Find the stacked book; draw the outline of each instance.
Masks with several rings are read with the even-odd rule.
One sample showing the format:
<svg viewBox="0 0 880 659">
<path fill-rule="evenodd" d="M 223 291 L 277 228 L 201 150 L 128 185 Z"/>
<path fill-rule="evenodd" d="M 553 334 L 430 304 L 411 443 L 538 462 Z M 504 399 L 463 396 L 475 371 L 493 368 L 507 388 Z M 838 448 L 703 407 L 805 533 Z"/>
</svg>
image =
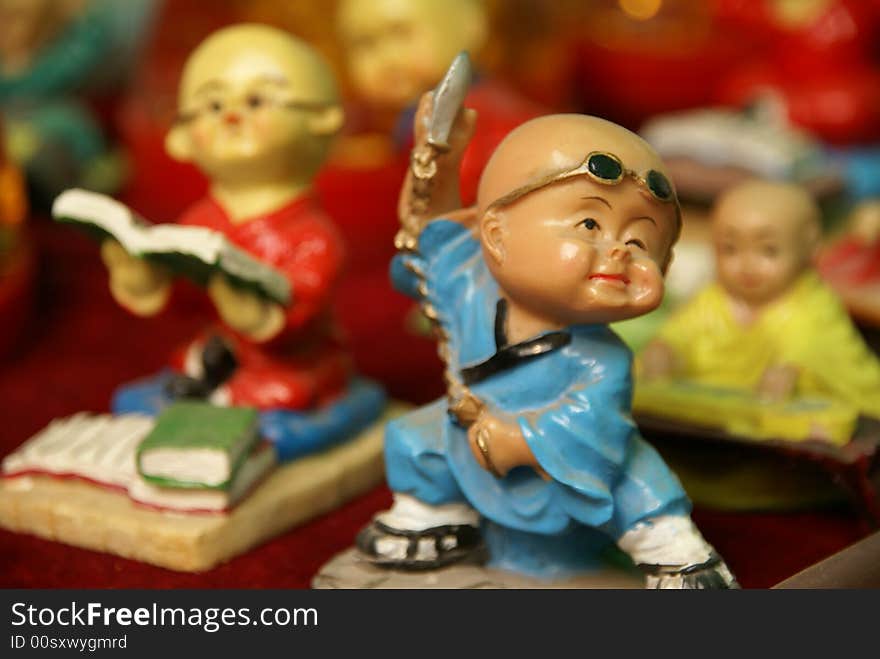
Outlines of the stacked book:
<svg viewBox="0 0 880 659">
<path fill-rule="evenodd" d="M 98 485 L 123 491 L 137 503 L 155 508 L 192 513 L 218 513 L 228 511 L 244 498 L 276 465 L 275 451 L 270 444 L 259 439 L 257 411 L 249 408 L 222 408 L 199 402 L 180 402 L 169 407 L 155 419 L 137 414 L 115 416 L 82 414 L 54 421 L 2 462 L 2 478 L 40 475 L 87 480 Z"/>
</svg>

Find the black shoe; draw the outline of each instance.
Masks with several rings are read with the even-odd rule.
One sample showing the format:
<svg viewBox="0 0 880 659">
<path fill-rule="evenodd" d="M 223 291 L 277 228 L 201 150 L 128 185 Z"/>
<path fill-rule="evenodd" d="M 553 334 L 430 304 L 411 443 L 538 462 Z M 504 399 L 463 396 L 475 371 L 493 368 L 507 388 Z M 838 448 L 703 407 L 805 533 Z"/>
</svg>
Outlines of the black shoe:
<svg viewBox="0 0 880 659">
<path fill-rule="evenodd" d="M 166 394 L 175 400 L 184 399 L 190 399 L 203 400 L 208 398 L 211 394 L 214 388 L 203 380 L 180 374 L 171 377 L 164 387 Z"/>
<path fill-rule="evenodd" d="M 720 556 L 712 554 L 708 560 L 702 563 L 686 566 L 647 565 L 643 564 L 639 566 L 646 576 L 646 588 L 655 589 L 736 589 L 740 588 L 735 578 Z"/>
<path fill-rule="evenodd" d="M 434 527 L 420 531 L 409 531 L 395 529 L 375 520 L 357 534 L 356 546 L 368 561 L 378 566 L 406 570 L 428 570 L 442 567 L 459 562 L 484 563 L 487 557 L 486 552 L 479 529 L 470 525 L 447 525 Z M 380 554 L 377 541 L 388 537 L 406 540 L 405 557 Z"/>
<path fill-rule="evenodd" d="M 202 350 L 203 379 L 212 389 L 217 387 L 227 380 L 234 372 L 238 365 L 237 361 L 232 351 L 221 337 L 213 335 L 206 342 Z"/>
<path fill-rule="evenodd" d="M 197 399 L 201 400 L 209 398 L 213 391 L 229 378 L 237 367 L 237 361 L 233 353 L 221 337 L 214 335 L 209 338 L 202 349 L 201 359 L 203 368 L 203 377 L 197 378 L 181 374 L 174 375 L 165 386 L 165 392 L 173 399 Z"/>
</svg>

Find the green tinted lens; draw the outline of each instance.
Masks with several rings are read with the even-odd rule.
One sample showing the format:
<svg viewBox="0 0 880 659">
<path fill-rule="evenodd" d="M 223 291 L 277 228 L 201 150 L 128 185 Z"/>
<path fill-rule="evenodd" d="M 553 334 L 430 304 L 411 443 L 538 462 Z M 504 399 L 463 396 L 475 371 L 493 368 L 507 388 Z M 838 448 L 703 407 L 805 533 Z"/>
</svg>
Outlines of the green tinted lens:
<svg viewBox="0 0 880 659">
<path fill-rule="evenodd" d="M 655 170 L 649 170 L 646 177 L 646 182 L 649 189 L 654 196 L 660 200 L 665 201 L 669 201 L 672 197 L 673 192 L 672 187 L 668 179 L 661 173 Z"/>
<path fill-rule="evenodd" d="M 588 158 L 588 169 L 591 174 L 600 179 L 607 181 L 617 181 L 622 177 L 623 169 L 621 162 L 608 154 L 594 153 Z"/>
</svg>

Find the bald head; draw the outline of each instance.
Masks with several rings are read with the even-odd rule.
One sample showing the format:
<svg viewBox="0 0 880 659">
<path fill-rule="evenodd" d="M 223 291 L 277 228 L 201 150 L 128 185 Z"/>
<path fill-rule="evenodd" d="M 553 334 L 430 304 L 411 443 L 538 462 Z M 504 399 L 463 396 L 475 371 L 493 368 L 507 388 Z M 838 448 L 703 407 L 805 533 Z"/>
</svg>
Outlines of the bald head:
<svg viewBox="0 0 880 659">
<path fill-rule="evenodd" d="M 806 189 L 794 184 L 760 180 L 749 180 L 730 188 L 718 200 L 713 211 L 713 236 L 716 252 L 716 262 L 719 281 L 729 294 L 750 305 L 764 305 L 787 293 L 802 274 L 811 268 L 820 237 L 820 210 Z"/>
<path fill-rule="evenodd" d="M 819 236 L 821 215 L 819 207 L 807 190 L 801 186 L 792 183 L 764 180 L 748 180 L 734 186 L 723 193 L 716 203 L 713 213 L 713 222 L 717 225 L 725 224 L 752 225 L 764 224 L 773 226 L 792 236 L 799 236 L 806 241 L 816 241 Z"/>
<path fill-rule="evenodd" d="M 483 172 L 478 192 L 479 233 L 486 263 L 506 299 L 558 325 L 605 323 L 641 315 L 655 309 L 663 297 L 663 275 L 680 227 L 678 208 L 671 189 L 661 183 L 665 168 L 657 155 L 641 138 L 617 125 L 594 117 L 572 114 L 547 116 L 529 121 L 510 133 L 497 148 Z M 606 157 L 587 158 L 593 152 L 602 152 Z"/>
<path fill-rule="evenodd" d="M 271 182 L 308 184 L 328 153 L 332 138 L 345 120 L 332 71 L 320 55 L 304 42 L 279 29 L 258 24 L 239 24 L 217 31 L 203 41 L 188 58 L 182 76 L 179 98 L 179 117 L 166 137 L 166 150 L 174 159 L 197 164 L 215 184 L 221 181 L 240 185 L 246 181 L 262 185 Z"/>
<path fill-rule="evenodd" d="M 390 20 L 394 20 L 408 23 L 414 21 L 428 21 L 446 33 L 454 40 L 460 39 L 467 34 L 468 26 L 461 23 L 462 19 L 481 19 L 485 14 L 484 2 L 480 0 L 341 0 L 337 12 L 338 26 L 344 37 L 356 36 L 364 26 Z M 465 44 L 472 46 L 480 44 Z"/>
<path fill-rule="evenodd" d="M 626 168 L 642 175 L 652 169 L 666 175 L 665 168 L 660 158 L 650 145 L 634 133 L 616 124 L 596 117 L 577 114 L 559 114 L 540 117 L 524 123 L 508 135 L 493 153 L 481 177 L 478 193 L 478 205 L 481 214 L 489 204 L 513 191 L 552 175 L 567 172 L 581 165 L 589 153 L 596 151 L 608 152 L 618 157 Z"/>
<path fill-rule="evenodd" d="M 255 24 L 241 24 L 219 30 L 203 41 L 188 58 L 182 76 L 179 99 L 181 110 L 189 106 L 208 86 L 220 84 L 232 84 L 250 81 L 256 76 L 276 81 L 288 87 L 298 101 L 326 104 L 338 104 L 338 93 L 332 70 L 322 57 L 307 44 L 284 31 L 270 26 Z"/>
<path fill-rule="evenodd" d="M 343 41 L 349 74 L 359 95 L 371 105 L 392 109 L 400 109 L 417 100 L 421 94 L 436 85 L 455 55 L 461 50 L 478 51 L 484 42 L 487 32 L 487 13 L 481 0 L 342 0 L 338 8 L 337 23 Z"/>
</svg>

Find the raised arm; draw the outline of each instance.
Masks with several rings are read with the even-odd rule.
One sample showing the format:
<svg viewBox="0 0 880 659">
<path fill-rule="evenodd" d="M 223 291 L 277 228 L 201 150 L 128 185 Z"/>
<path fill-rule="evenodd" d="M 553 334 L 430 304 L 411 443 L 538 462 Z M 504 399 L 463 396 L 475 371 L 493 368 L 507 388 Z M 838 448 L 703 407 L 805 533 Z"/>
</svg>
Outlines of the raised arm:
<svg viewBox="0 0 880 659">
<path fill-rule="evenodd" d="M 464 152 L 474 132 L 477 116 L 474 110 L 463 108 L 459 111 L 453 123 L 448 140 L 449 149 L 441 149 L 429 144 L 428 135 L 432 118 L 434 92 L 428 92 L 421 97 L 414 122 L 414 145 L 411 154 L 411 165 L 406 176 L 399 201 L 398 212 L 402 228 L 397 240 L 398 247 L 411 246 L 404 243 L 408 240 L 414 241 L 428 221 L 441 216 L 466 223 L 473 222 L 474 210 L 461 208 L 459 184 L 459 172 Z"/>
</svg>

